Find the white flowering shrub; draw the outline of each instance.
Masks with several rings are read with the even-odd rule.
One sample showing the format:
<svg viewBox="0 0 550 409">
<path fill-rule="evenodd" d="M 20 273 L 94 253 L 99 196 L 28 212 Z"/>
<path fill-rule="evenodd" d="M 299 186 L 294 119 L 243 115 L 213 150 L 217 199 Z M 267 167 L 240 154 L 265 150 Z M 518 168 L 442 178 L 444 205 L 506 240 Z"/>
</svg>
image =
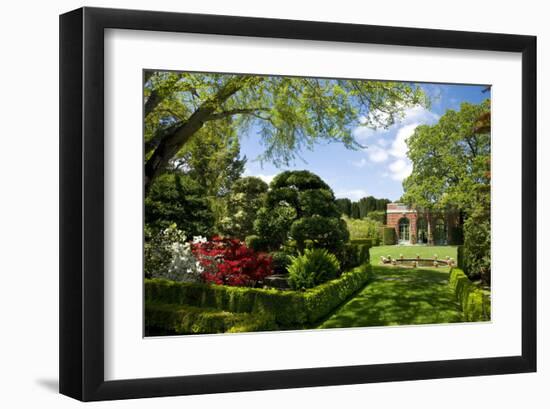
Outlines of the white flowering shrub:
<svg viewBox="0 0 550 409">
<path fill-rule="evenodd" d="M 145 244 L 145 275 L 149 278 L 162 278 L 175 281 L 184 282 L 197 282 L 201 281 L 201 275 L 204 270 L 193 254 L 191 243 L 187 241 L 184 233 L 174 224 L 156 234 L 149 237 Z M 196 235 L 193 239 L 193 243 L 203 243 L 207 239 Z"/>
</svg>

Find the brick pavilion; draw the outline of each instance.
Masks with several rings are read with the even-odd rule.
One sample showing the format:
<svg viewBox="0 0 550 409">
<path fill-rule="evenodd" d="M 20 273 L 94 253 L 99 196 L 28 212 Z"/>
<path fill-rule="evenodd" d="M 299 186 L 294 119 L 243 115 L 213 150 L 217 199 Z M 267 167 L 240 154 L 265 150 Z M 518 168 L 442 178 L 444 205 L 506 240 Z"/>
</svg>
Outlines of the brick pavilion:
<svg viewBox="0 0 550 409">
<path fill-rule="evenodd" d="M 460 225 L 460 218 L 458 212 L 452 212 L 436 213 L 414 209 L 402 203 L 389 203 L 387 206 L 387 226 L 395 229 L 398 244 L 429 244 L 438 245 L 457 244 L 457 236 L 455 233 Z"/>
</svg>

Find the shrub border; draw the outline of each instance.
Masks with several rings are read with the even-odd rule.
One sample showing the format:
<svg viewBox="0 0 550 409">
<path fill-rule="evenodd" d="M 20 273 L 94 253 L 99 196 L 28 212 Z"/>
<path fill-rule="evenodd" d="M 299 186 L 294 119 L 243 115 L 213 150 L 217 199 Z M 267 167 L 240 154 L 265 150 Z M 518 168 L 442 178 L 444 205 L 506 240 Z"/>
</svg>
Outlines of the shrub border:
<svg viewBox="0 0 550 409">
<path fill-rule="evenodd" d="M 463 311 L 464 318 L 469 322 L 490 321 L 491 319 L 491 307 L 490 292 L 482 289 L 472 282 L 469 279 L 462 269 L 458 268 L 452 268 L 450 273 L 449 284 L 454 291 Z"/>
<path fill-rule="evenodd" d="M 235 313 L 266 314 L 272 316 L 277 324 L 284 327 L 313 324 L 321 320 L 355 293 L 366 285 L 370 276 L 371 268 L 369 264 L 365 264 L 342 274 L 340 277 L 308 290 L 302 291 L 267 289 L 175 282 L 163 279 L 145 279 L 145 305 L 158 304 L 184 305 L 225 311 Z"/>
</svg>

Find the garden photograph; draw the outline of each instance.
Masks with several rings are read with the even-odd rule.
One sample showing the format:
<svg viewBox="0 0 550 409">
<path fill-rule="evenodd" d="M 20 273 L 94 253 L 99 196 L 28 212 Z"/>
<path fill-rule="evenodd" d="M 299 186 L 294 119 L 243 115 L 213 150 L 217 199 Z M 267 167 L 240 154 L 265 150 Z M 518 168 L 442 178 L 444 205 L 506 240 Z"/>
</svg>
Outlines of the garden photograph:
<svg viewBox="0 0 550 409">
<path fill-rule="evenodd" d="M 143 212 L 144 337 L 333 329 L 439 324 L 491 322 L 491 86 L 486 84 L 459 84 L 225 73 L 143 70 Z"/>
</svg>

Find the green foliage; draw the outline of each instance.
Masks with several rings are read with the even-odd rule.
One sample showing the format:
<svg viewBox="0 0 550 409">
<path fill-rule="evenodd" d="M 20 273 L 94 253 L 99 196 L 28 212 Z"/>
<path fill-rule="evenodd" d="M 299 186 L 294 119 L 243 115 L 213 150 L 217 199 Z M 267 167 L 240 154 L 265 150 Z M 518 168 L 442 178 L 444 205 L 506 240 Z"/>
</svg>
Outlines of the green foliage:
<svg viewBox="0 0 550 409">
<path fill-rule="evenodd" d="M 490 101 L 486 101 L 478 105 L 463 103 L 459 111 L 448 110 L 434 126 L 419 126 L 407 141 L 408 147 L 408 155 L 413 164 L 413 170 L 411 174 L 404 182 L 405 193 L 404 198 L 407 203 L 423 208 L 445 210 L 449 205 L 467 211 L 477 206 L 478 198 L 474 191 L 476 185 L 489 183 L 488 167 L 490 162 L 490 135 L 487 131 L 479 132 L 475 129 L 480 116 L 490 111 Z"/>
<path fill-rule="evenodd" d="M 298 217 L 304 217 L 321 215 L 325 217 L 337 218 L 339 215 L 332 190 L 328 189 L 322 189 L 310 189 L 298 192 Z"/>
<path fill-rule="evenodd" d="M 191 140 L 180 150 L 174 158 L 172 165 L 177 168 L 204 189 L 205 194 L 209 199 L 214 200 L 222 198 L 233 188 L 233 184 L 238 180 L 244 170 L 246 158 L 240 158 L 240 144 L 236 132 L 227 133 L 227 126 L 224 126 L 222 121 L 216 121 L 205 124 L 199 133 L 198 137 Z"/>
<path fill-rule="evenodd" d="M 381 239 L 381 234 L 380 230 L 383 226 L 380 222 L 369 219 L 371 218 L 361 219 L 351 219 L 347 217 L 343 217 L 343 221 L 344 220 L 350 233 L 350 240 L 354 241 L 358 239 L 371 239 L 373 243 L 379 242 Z"/>
<path fill-rule="evenodd" d="M 254 230 L 261 242 L 269 249 L 278 249 L 288 238 L 288 233 L 292 224 L 296 217 L 296 211 L 293 207 L 283 204 L 270 208 L 263 207 L 258 210 L 256 218 L 254 222 Z"/>
<path fill-rule="evenodd" d="M 476 278 L 480 278 L 486 283 L 490 283 L 491 261 L 490 257 L 491 253 L 490 215 L 485 213 L 481 208 L 477 208 L 466 220 L 464 224 L 464 241 L 462 266 L 469 277 Z"/>
<path fill-rule="evenodd" d="M 189 236 L 207 236 L 211 235 L 214 223 L 214 215 L 210 209 L 208 200 L 204 196 L 201 187 L 189 177 L 178 172 L 164 174 L 156 179 L 151 188 L 149 194 L 145 199 L 145 225 L 149 227 L 153 233 L 174 224 Z"/>
<path fill-rule="evenodd" d="M 353 202 L 351 206 L 351 218 L 355 219 L 359 219 L 360 217 L 360 208 L 358 203 L 357 202 Z"/>
<path fill-rule="evenodd" d="M 406 82 L 347 80 L 333 80 L 309 78 L 201 73 L 184 73 L 153 71 L 146 71 L 144 84 L 146 181 L 153 180 L 158 174 L 158 168 L 166 166 L 183 147 L 194 140 L 202 140 L 210 127 L 215 128 L 215 134 L 236 135 L 251 127 L 258 129 L 265 151 L 261 158 L 277 164 L 287 164 L 304 148 L 310 148 L 319 141 L 339 141 L 349 148 L 361 147 L 353 138 L 352 131 L 356 126 L 387 127 L 403 116 L 407 107 L 427 104 L 427 99 L 421 88 Z"/>
<path fill-rule="evenodd" d="M 348 217 L 351 217 L 351 209 L 352 203 L 350 199 L 346 198 L 339 198 L 341 199 L 336 199 L 336 205 L 340 213 L 340 215 L 344 215 Z"/>
<path fill-rule="evenodd" d="M 307 242 L 314 246 L 322 247 L 335 251 L 348 240 L 349 236 L 345 223 L 339 217 L 339 213 L 332 190 L 320 177 L 308 171 L 285 171 L 275 176 L 270 185 L 270 189 L 266 196 L 265 206 L 259 209 L 254 224 L 254 229 L 256 233 L 265 243 L 269 243 L 269 249 L 277 250 L 291 239 L 295 242 L 297 251 L 303 251 Z"/>
<path fill-rule="evenodd" d="M 370 248 L 373 247 L 369 244 L 357 244 L 358 248 L 358 254 L 359 264 L 370 263 Z"/>
<path fill-rule="evenodd" d="M 370 259 L 369 250 L 371 246 L 370 243 L 346 243 L 337 254 L 337 257 L 340 262 L 342 270 L 347 270 L 369 262 Z"/>
<path fill-rule="evenodd" d="M 385 216 L 385 213 L 387 204 L 391 202 L 389 199 L 378 199 L 372 196 L 368 196 L 360 199 L 358 203 L 359 211 L 359 217 L 362 218 L 368 217 L 374 212 L 383 212 Z"/>
<path fill-rule="evenodd" d="M 159 279 L 145 280 L 145 306 L 164 304 L 199 307 L 238 313 L 263 314 L 273 317 L 277 325 L 284 328 L 314 324 L 347 300 L 352 295 L 365 286 L 368 280 L 370 272 L 370 266 L 366 264 L 351 271 L 344 273 L 338 278 L 306 291 L 284 291 L 273 289 L 265 289 L 211 285 L 191 283 L 180 283 Z"/>
<path fill-rule="evenodd" d="M 490 158 L 491 151 L 490 130 L 490 99 L 477 105 L 463 103 L 458 111 L 448 110 L 435 126 L 419 126 L 408 140 L 408 155 L 413 164 L 413 172 L 403 183 L 405 191 L 404 199 L 407 203 L 423 209 L 436 210 L 458 209 L 464 217 L 463 237 L 464 243 L 463 265 L 469 276 L 482 278 L 486 283 L 490 282 Z M 454 242 L 460 242 L 461 232 L 452 232 Z M 479 126 L 482 121 L 484 126 Z"/>
<path fill-rule="evenodd" d="M 491 318 L 491 307 L 490 292 L 482 289 L 470 281 L 461 269 L 457 268 L 453 268 L 450 275 L 449 284 L 453 289 L 462 308 L 465 320 L 470 322 L 489 321 Z"/>
<path fill-rule="evenodd" d="M 273 270 L 274 274 L 287 274 L 287 269 L 291 262 L 291 255 L 286 252 L 282 251 L 277 251 L 272 253 L 271 252 Z"/>
<path fill-rule="evenodd" d="M 172 243 L 180 243 L 185 240 L 185 236 L 174 223 L 165 229 L 154 231 L 146 225 L 144 231 L 145 240 L 144 243 L 144 274 L 146 278 L 150 278 L 160 272 L 165 272 L 169 271 L 172 258 L 172 251 L 171 247 Z"/>
<path fill-rule="evenodd" d="M 266 250 L 269 246 L 269 243 L 265 240 L 256 235 L 251 235 L 246 237 L 245 242 L 246 246 L 250 248 L 256 252 L 262 252 Z"/>
<path fill-rule="evenodd" d="M 306 247 L 306 242 L 310 241 L 314 247 L 318 247 L 326 249 L 335 250 L 339 249 L 349 238 L 349 234 L 345 222 L 341 219 L 333 217 L 325 217 L 317 215 L 300 218 L 293 222 L 290 231 L 290 236 L 296 241 L 298 250 L 303 251 Z"/>
<path fill-rule="evenodd" d="M 392 245 L 396 244 L 397 241 L 395 229 L 392 227 L 383 227 L 382 230 L 382 241 L 383 245 Z"/>
<path fill-rule="evenodd" d="M 253 233 L 253 225 L 258 208 L 261 207 L 268 189 L 268 185 L 258 177 L 245 177 L 236 180 L 232 187 L 230 192 L 225 199 L 225 215 L 221 220 L 219 224 L 220 233 L 224 235 L 238 238 L 242 240 Z"/>
<path fill-rule="evenodd" d="M 208 308 L 202 308 L 172 304 L 152 304 L 150 303 L 145 305 L 145 325 L 146 331 L 153 331 L 163 333 L 170 333 L 182 335 L 193 334 L 203 334 L 243 332 L 263 331 L 276 330 L 278 328 L 272 316 L 264 314 L 235 313 Z"/>
<path fill-rule="evenodd" d="M 452 245 L 459 245 L 463 243 L 464 241 L 464 236 L 463 227 L 461 226 L 451 226 L 450 229 L 450 240 L 449 244 Z"/>
<path fill-rule="evenodd" d="M 341 265 L 342 270 L 346 270 L 357 266 L 361 264 L 359 257 L 359 245 L 351 243 L 346 243 L 340 250 L 336 255 Z"/>
<path fill-rule="evenodd" d="M 335 278 L 339 275 L 340 269 L 340 263 L 334 254 L 329 253 L 326 249 L 316 248 L 305 250 L 304 254 L 295 257 L 291 257 L 291 263 L 287 268 L 289 275 L 289 284 L 294 289 L 305 289 L 310 288 Z"/>
<path fill-rule="evenodd" d="M 367 215 L 367 218 L 371 220 L 375 221 L 383 225 L 387 224 L 386 223 L 386 211 L 385 209 L 383 210 L 379 210 L 369 211 Z"/>
<path fill-rule="evenodd" d="M 459 245 L 458 247 L 457 245 L 457 266 L 464 271 L 465 270 L 464 265 L 464 247 L 463 245 Z"/>
</svg>

